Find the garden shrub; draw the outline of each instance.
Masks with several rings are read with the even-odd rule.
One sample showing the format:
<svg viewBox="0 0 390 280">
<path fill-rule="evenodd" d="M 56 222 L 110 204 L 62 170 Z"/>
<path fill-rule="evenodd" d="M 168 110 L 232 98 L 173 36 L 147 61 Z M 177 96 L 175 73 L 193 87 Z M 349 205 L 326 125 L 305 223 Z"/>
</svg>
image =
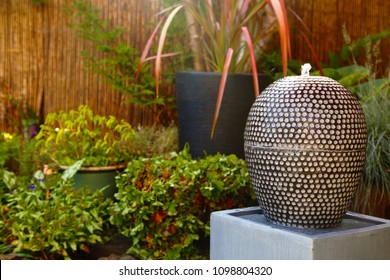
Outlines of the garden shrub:
<svg viewBox="0 0 390 280">
<path fill-rule="evenodd" d="M 71 178 L 76 170 L 74 166 L 64 172 L 62 176 L 56 175 L 45 176 L 40 170 L 36 172 L 32 180 L 21 177 L 17 177 L 9 171 L 1 170 L 0 187 L 1 202 L 0 206 L 1 220 L 0 227 L 1 231 L 0 241 L 3 252 L 6 247 L 15 254 L 20 253 L 27 253 L 36 258 L 45 259 L 70 258 L 73 253 L 79 250 L 88 252 L 88 244 L 103 243 L 102 237 L 105 223 L 108 219 L 107 211 L 110 201 L 105 200 L 101 191 L 93 193 L 85 189 L 75 190 Z"/>
<path fill-rule="evenodd" d="M 256 201 L 252 190 L 245 162 L 234 155 L 225 156 L 219 155 L 208 156 L 203 159 L 192 160 L 187 147 L 179 153 L 174 152 L 165 156 L 156 156 L 149 158 L 142 158 L 131 161 L 125 171 L 117 177 L 118 191 L 116 195 L 117 201 L 109 208 L 110 216 L 110 222 L 117 227 L 121 234 L 132 238 L 132 244 L 127 253 L 141 259 L 190 259 L 205 258 L 197 252 L 196 240 L 209 235 L 209 219 L 212 211 L 254 205 Z"/>
<path fill-rule="evenodd" d="M 21 142 L 20 137 L 16 137 L 8 133 L 0 133 L 0 168 L 2 168 L 14 165 L 12 162 L 15 157 L 18 153 L 19 147 Z"/>
<path fill-rule="evenodd" d="M 154 123 L 162 123 L 167 126 L 171 121 L 174 113 L 175 100 L 171 95 L 170 91 L 165 91 L 165 94 L 155 95 L 155 81 L 152 75 L 149 66 L 145 64 L 140 67 L 139 63 L 141 55 L 135 47 L 133 42 L 123 41 L 123 34 L 127 31 L 121 26 L 114 26 L 107 20 L 103 19 L 101 12 L 92 5 L 86 1 L 73 1 L 70 5 L 65 7 L 68 17 L 68 25 L 75 31 L 78 38 L 88 41 L 90 46 L 89 50 L 82 50 L 81 54 L 83 59 L 84 65 L 87 70 L 98 75 L 115 90 L 120 92 L 126 95 L 126 101 L 144 107 L 145 110 L 149 110 L 154 116 Z M 164 67 L 164 77 L 160 86 L 165 87 L 170 86 L 174 72 Z"/>
<path fill-rule="evenodd" d="M 145 157 L 150 157 L 158 155 L 162 155 L 179 150 L 178 145 L 178 129 L 176 125 L 172 124 L 166 127 L 162 126 L 141 126 L 136 129 L 135 137 L 134 141 L 135 149 L 135 153 L 140 156 Z"/>
<path fill-rule="evenodd" d="M 128 162 L 134 155 L 134 150 L 133 145 L 135 132 L 131 125 L 123 119 L 119 120 L 112 116 L 108 116 L 95 114 L 89 106 L 85 105 L 80 105 L 77 109 L 68 111 L 62 111 L 49 113 L 46 117 L 44 124 L 41 125 L 41 129 L 36 138 L 37 142 L 36 147 L 42 156 L 48 156 L 61 165 L 69 166 L 84 158 L 83 167 L 99 167 L 110 166 Z"/>
<path fill-rule="evenodd" d="M 39 164 L 36 156 L 37 152 L 35 146 L 35 139 L 24 140 L 20 135 L 4 133 L 0 133 L 0 167 L 13 172 L 19 176 L 25 176 L 33 174 Z"/>
</svg>

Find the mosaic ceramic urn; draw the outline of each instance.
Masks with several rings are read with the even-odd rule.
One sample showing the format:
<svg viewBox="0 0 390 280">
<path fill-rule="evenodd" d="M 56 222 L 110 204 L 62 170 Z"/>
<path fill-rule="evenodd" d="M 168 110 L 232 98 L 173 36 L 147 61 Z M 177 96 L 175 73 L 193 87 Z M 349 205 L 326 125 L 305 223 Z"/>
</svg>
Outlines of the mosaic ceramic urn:
<svg viewBox="0 0 390 280">
<path fill-rule="evenodd" d="M 304 65 L 302 75 L 286 77 L 276 81 L 266 88 L 256 100 L 249 113 L 244 135 L 245 155 L 251 181 L 259 203 L 267 220 L 276 224 L 304 228 L 331 228 L 339 225 L 353 198 L 364 168 L 367 137 L 365 117 L 359 102 L 351 93 L 335 80 L 325 77 L 308 75 L 309 66 Z"/>
</svg>

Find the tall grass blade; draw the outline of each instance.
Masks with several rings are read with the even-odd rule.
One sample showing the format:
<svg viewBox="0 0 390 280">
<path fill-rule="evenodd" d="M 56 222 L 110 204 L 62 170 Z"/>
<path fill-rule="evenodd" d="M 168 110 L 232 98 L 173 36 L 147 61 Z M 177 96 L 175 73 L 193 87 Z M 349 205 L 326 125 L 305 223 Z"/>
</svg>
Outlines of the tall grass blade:
<svg viewBox="0 0 390 280">
<path fill-rule="evenodd" d="M 156 95 L 158 98 L 159 94 L 159 90 L 160 74 L 161 65 L 162 51 L 165 40 L 166 39 L 167 31 L 174 17 L 177 13 L 183 6 L 184 5 L 180 5 L 173 9 L 168 16 L 168 17 L 163 26 L 159 40 L 156 58 L 155 70 L 156 90 Z"/>
<path fill-rule="evenodd" d="M 220 85 L 217 98 L 216 107 L 215 109 L 213 122 L 211 134 L 211 138 L 213 138 L 214 133 L 216 124 L 219 114 L 220 108 L 222 101 L 223 95 L 225 88 L 228 73 L 231 61 L 233 54 L 233 49 L 229 48 L 228 52 L 227 53 L 224 68 L 222 74 Z"/>
<path fill-rule="evenodd" d="M 280 45 L 281 50 L 282 60 L 283 75 L 286 76 L 287 74 L 287 68 L 289 52 L 289 44 L 290 46 L 289 37 L 289 33 L 287 21 L 287 17 L 285 14 L 285 8 L 282 8 L 282 4 L 279 0 L 267 0 L 268 4 L 270 2 L 272 7 L 274 11 L 279 25 Z"/>
<path fill-rule="evenodd" d="M 301 35 L 304 39 L 308 46 L 312 54 L 312 56 L 316 65 L 318 70 L 319 70 L 321 75 L 324 76 L 324 72 L 322 68 L 318 57 L 312 45 L 307 37 L 304 32 L 300 31 Z"/>
<path fill-rule="evenodd" d="M 163 21 L 165 17 L 162 17 L 154 29 L 146 44 L 141 56 L 136 73 L 135 78 L 137 81 L 141 71 L 143 63 L 146 61 L 146 58 L 148 54 L 152 43 L 155 36 Z"/>
<path fill-rule="evenodd" d="M 248 29 L 245 27 L 243 27 L 242 30 L 245 37 L 248 45 L 248 49 L 250 54 L 250 60 L 252 68 L 253 79 L 254 85 L 254 89 L 255 95 L 257 98 L 260 94 L 259 89 L 258 79 L 258 75 L 257 71 L 256 62 L 253 45 L 252 42 Z"/>
</svg>

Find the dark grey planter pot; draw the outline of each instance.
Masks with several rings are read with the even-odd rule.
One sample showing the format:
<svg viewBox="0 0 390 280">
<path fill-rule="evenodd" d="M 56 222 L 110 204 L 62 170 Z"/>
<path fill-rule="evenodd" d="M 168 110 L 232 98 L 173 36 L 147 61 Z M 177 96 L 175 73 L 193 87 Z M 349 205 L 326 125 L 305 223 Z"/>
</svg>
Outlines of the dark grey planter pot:
<svg viewBox="0 0 390 280">
<path fill-rule="evenodd" d="M 296 76 L 278 80 L 264 90 L 254 104 L 250 111 L 245 132 L 245 151 L 250 177 L 261 208 L 267 220 L 277 224 L 305 228 L 327 228 L 339 226 L 352 200 L 360 181 L 364 167 L 367 136 L 364 113 L 357 99 L 339 83 L 326 77 Z"/>
<path fill-rule="evenodd" d="M 178 72 L 176 75 L 176 94 L 178 118 L 179 144 L 179 148 L 182 150 L 187 142 L 190 146 L 190 151 L 193 157 L 202 157 L 206 154 L 235 154 L 240 158 L 244 158 L 244 143 L 243 136 L 248 113 L 255 99 L 253 83 L 253 78 L 251 74 L 229 74 L 221 107 L 219 117 L 214 134 L 214 136 L 211 140 L 211 132 L 214 114 L 221 77 L 221 73 L 203 72 Z M 264 75 L 259 75 L 259 82 L 260 90 L 262 90 L 271 83 L 271 77 Z"/>
</svg>

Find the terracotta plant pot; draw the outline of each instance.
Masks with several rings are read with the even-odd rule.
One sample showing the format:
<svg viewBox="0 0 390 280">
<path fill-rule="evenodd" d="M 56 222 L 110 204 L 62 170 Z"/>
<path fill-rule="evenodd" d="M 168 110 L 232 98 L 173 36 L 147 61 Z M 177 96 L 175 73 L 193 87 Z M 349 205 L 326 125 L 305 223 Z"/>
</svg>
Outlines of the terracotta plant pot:
<svg viewBox="0 0 390 280">
<path fill-rule="evenodd" d="M 245 131 L 245 154 L 252 183 L 260 205 L 267 220 L 277 224 L 306 228 L 327 228 L 339 225 L 354 196 L 364 168 L 367 137 L 365 117 L 359 102 L 350 92 L 337 82 L 329 78 L 303 75 L 283 78 L 275 82 L 263 91 L 250 110 Z"/>
</svg>

